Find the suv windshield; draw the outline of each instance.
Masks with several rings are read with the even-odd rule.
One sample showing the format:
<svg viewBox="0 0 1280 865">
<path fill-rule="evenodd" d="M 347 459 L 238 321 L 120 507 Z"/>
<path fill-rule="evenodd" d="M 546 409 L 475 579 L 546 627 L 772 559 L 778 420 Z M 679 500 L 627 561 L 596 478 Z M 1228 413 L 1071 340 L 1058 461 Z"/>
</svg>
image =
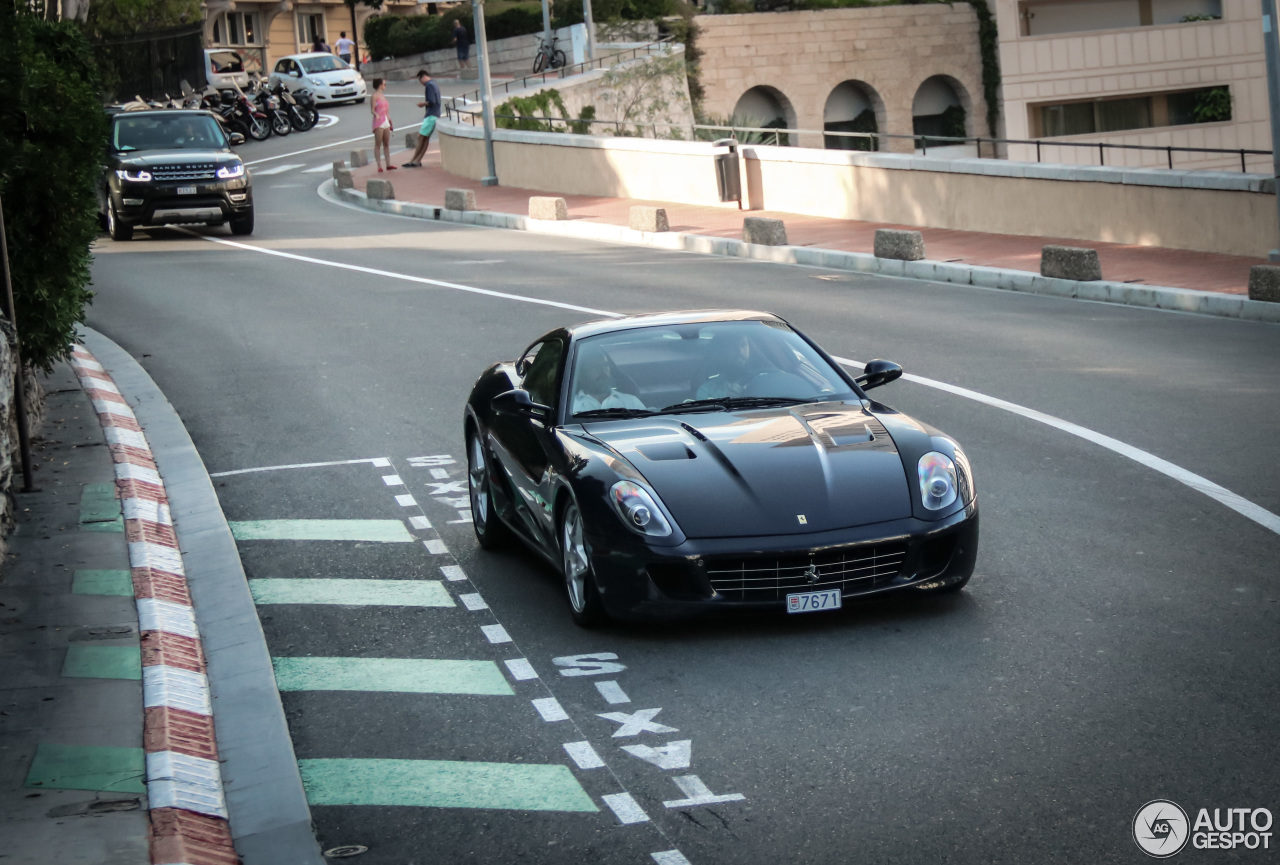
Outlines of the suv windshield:
<svg viewBox="0 0 1280 865">
<path fill-rule="evenodd" d="M 298 61 L 307 73 L 317 73 L 350 69 L 348 65 L 339 58 L 334 56 L 320 56 L 318 57 L 302 58 Z"/>
<path fill-rule="evenodd" d="M 115 151 L 133 151 L 166 149 L 221 149 L 227 146 L 224 136 L 216 121 L 210 116 L 201 114 L 135 115 L 124 113 L 114 117 L 111 142 Z"/>
<path fill-rule="evenodd" d="M 571 414 L 586 417 L 641 415 L 658 412 L 715 411 L 857 398 L 844 378 L 801 337 L 783 323 L 766 319 L 638 328 L 584 338 L 577 343 L 570 374 Z"/>
</svg>

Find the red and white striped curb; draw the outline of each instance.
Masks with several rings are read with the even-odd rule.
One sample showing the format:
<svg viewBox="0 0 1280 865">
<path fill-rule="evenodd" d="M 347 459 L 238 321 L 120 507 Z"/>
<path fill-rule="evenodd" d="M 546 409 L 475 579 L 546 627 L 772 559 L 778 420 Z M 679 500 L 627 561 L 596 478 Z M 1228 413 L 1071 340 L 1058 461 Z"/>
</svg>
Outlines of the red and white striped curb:
<svg viewBox="0 0 1280 865">
<path fill-rule="evenodd" d="M 137 419 L 107 372 L 82 346 L 73 345 L 70 363 L 97 413 L 115 464 L 116 484 L 122 507 L 141 636 L 147 789 L 150 806 L 150 848 L 152 865 L 236 865 L 239 861 L 231 838 L 218 759 L 205 661 L 164 485 Z"/>
</svg>

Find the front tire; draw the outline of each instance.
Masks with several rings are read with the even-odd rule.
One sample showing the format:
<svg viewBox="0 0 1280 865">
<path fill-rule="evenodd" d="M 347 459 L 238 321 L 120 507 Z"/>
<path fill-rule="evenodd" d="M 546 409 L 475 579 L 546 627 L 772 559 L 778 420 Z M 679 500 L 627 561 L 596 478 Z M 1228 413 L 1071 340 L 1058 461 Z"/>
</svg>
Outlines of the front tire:
<svg viewBox="0 0 1280 865">
<path fill-rule="evenodd" d="M 561 519 L 560 534 L 562 558 L 562 569 L 565 580 L 565 587 L 571 614 L 576 624 L 587 628 L 597 626 L 607 621 L 608 617 L 603 607 L 590 558 L 586 548 L 585 535 L 581 514 L 576 504 L 571 502 L 565 509 Z"/>
<path fill-rule="evenodd" d="M 254 115 L 249 122 L 249 133 L 250 137 L 257 141 L 266 140 L 271 134 L 271 127 L 267 120 L 260 118 Z"/>
<path fill-rule="evenodd" d="M 252 234 L 254 227 L 254 211 L 250 210 L 246 215 L 231 218 L 229 222 L 231 231 L 233 235 L 244 236 Z"/>
<path fill-rule="evenodd" d="M 133 226 L 123 223 L 119 218 L 114 202 L 108 199 L 107 227 L 109 234 L 113 241 L 128 241 L 132 239 L 133 233 Z"/>
<path fill-rule="evenodd" d="M 283 111 L 277 111 L 272 113 L 271 123 L 273 133 L 278 136 L 282 136 L 290 134 L 293 130 L 291 122 L 288 116 Z"/>
<path fill-rule="evenodd" d="M 485 549 L 497 549 L 506 545 L 511 536 L 509 529 L 494 512 L 491 490 L 490 462 L 484 448 L 482 438 L 477 431 L 469 435 L 467 443 L 468 465 L 468 484 L 473 530 L 479 545 Z"/>
</svg>

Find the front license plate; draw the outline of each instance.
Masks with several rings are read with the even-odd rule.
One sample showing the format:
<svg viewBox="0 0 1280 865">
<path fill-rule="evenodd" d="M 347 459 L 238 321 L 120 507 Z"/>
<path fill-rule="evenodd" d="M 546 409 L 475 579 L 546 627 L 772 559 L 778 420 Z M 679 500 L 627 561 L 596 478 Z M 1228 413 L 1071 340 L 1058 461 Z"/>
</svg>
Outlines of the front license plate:
<svg viewBox="0 0 1280 865">
<path fill-rule="evenodd" d="M 338 97 L 345 96 L 351 96 L 355 95 L 355 90 L 345 91 L 335 91 L 334 96 Z"/>
<path fill-rule="evenodd" d="M 804 613 L 825 610 L 839 609 L 842 605 L 842 594 L 840 589 L 834 589 L 823 591 L 788 594 L 786 598 L 788 613 Z"/>
<path fill-rule="evenodd" d="M 176 189 L 178 195 L 193 195 L 197 193 L 197 187 L 193 186 L 183 186 Z"/>
</svg>

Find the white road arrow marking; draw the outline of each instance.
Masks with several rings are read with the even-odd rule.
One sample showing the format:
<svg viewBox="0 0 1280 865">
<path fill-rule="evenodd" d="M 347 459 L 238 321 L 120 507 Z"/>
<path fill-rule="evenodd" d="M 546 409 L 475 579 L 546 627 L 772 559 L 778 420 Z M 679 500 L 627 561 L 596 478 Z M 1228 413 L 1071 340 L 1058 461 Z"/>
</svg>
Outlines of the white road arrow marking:
<svg viewBox="0 0 1280 865">
<path fill-rule="evenodd" d="M 695 775 L 688 775 L 671 778 L 688 798 L 677 800 L 663 801 L 664 806 L 670 809 L 675 808 L 681 808 L 735 801 L 746 800 L 742 794 L 727 794 L 719 795 L 715 794 Z"/>
</svg>

